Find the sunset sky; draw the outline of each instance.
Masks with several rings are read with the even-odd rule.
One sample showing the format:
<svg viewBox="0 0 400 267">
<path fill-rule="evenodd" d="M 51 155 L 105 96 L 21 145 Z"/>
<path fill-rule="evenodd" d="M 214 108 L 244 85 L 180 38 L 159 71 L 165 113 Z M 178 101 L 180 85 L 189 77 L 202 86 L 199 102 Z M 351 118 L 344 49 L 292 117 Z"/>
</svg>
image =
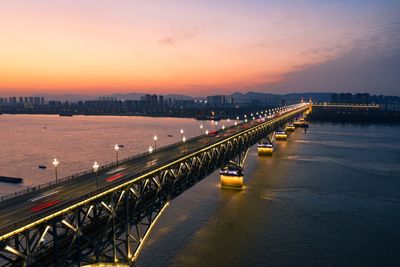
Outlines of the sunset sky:
<svg viewBox="0 0 400 267">
<path fill-rule="evenodd" d="M 323 92 L 342 91 L 400 95 L 400 1 L 350 1 L 291 1 L 180 0 L 151 1 L 117 0 L 5 0 L 0 2 L 0 95 L 17 95 L 37 93 L 62 94 L 66 93 L 99 94 L 136 92 L 169 93 L 179 93 L 194 95 L 255 91 L 278 93 L 316 91 Z"/>
</svg>

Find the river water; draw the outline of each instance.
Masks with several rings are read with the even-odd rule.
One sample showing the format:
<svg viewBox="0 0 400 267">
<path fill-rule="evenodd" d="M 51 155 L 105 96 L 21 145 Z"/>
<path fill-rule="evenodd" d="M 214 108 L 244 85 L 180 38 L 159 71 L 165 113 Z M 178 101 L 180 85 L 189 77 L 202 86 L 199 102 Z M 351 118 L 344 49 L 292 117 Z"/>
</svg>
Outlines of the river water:
<svg viewBox="0 0 400 267">
<path fill-rule="evenodd" d="M 331 124 L 312 124 L 307 134 L 298 130 L 290 136 L 289 141 L 276 143 L 276 153 L 271 157 L 258 157 L 254 147 L 250 151 L 245 168 L 245 188 L 240 192 L 220 189 L 218 173 L 214 173 L 172 202 L 154 229 L 139 260 L 139 266 L 400 266 L 399 250 L 400 246 L 400 139 L 398 126 L 366 126 Z"/>
<path fill-rule="evenodd" d="M 389 126 L 338 124 L 312 124 L 307 133 L 298 130 L 290 135 L 288 141 L 275 143 L 275 154 L 271 157 L 257 157 L 255 146 L 250 150 L 245 167 L 245 187 L 242 191 L 222 190 L 219 186 L 219 177 L 217 171 L 171 202 L 147 240 L 138 262 L 138 266 L 399 266 L 400 228 L 400 145 L 399 126 Z M 184 127 L 186 137 L 190 137 L 200 133 L 199 122 L 191 119 L 130 117 L 113 117 L 77 116 L 72 117 L 17 115 L 0 115 L 0 174 L 26 178 L 22 186 L 0 184 L 0 194 L 5 194 L 54 179 L 54 171 L 51 165 L 52 158 L 57 157 L 60 161 L 59 174 L 63 176 L 89 168 L 95 160 L 102 164 L 115 160 L 114 143 L 125 144 L 119 155 L 124 157 L 145 151 L 149 145 L 153 145 L 152 136 L 157 133 L 159 146 L 178 141 L 180 137 L 179 130 Z M 38 170 L 39 163 L 49 166 L 46 170 Z M 210 124 L 205 124 L 205 128 L 211 128 Z"/>
</svg>

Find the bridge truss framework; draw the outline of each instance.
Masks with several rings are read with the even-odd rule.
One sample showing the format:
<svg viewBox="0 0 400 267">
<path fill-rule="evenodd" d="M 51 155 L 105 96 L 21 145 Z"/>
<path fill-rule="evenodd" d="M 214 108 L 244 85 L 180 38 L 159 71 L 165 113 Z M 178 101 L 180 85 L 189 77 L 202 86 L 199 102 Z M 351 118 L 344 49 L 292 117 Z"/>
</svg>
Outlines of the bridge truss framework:
<svg viewBox="0 0 400 267">
<path fill-rule="evenodd" d="M 134 264 L 147 237 L 158 218 L 170 201 L 225 164 L 232 160 L 242 162 L 244 155 L 250 147 L 305 109 L 290 113 L 285 117 L 256 125 L 223 140 L 210 145 L 196 152 L 189 152 L 177 159 L 160 167 L 151 168 L 145 173 L 111 189 L 88 197 L 52 215 L 27 225 L 1 237 L 0 242 L 0 266 L 81 266 L 104 262 L 123 263 L 129 265 Z"/>
</svg>

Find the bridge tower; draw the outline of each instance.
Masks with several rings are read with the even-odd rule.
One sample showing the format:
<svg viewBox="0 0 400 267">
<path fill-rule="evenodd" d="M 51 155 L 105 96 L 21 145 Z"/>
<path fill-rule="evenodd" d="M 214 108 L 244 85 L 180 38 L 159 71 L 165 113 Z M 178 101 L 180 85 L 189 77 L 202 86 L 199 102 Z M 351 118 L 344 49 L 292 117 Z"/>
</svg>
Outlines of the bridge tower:
<svg viewBox="0 0 400 267">
<path fill-rule="evenodd" d="M 309 104 L 308 113 L 312 112 L 312 99 L 310 96 L 309 100 Z"/>
</svg>

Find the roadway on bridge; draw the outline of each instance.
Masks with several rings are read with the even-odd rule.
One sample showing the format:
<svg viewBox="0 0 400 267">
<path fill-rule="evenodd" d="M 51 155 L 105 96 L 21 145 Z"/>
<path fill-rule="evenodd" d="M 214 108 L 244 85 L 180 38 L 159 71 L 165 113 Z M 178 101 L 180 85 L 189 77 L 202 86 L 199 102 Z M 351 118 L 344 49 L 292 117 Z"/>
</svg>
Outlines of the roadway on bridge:
<svg viewBox="0 0 400 267">
<path fill-rule="evenodd" d="M 152 167 L 162 167 L 164 163 L 181 157 L 191 152 L 195 152 L 207 147 L 215 143 L 263 122 L 262 120 L 257 120 L 230 127 L 220 132 L 215 136 L 205 136 L 188 140 L 185 144 L 180 143 L 166 149 L 160 149 L 149 155 L 133 159 L 129 161 L 103 169 L 99 170 L 97 174 L 91 173 L 62 182 L 55 186 L 39 190 L 4 201 L 0 205 L 0 236 L 7 233 L 17 227 L 17 222 L 25 220 L 33 215 L 37 221 L 57 211 L 57 207 L 62 207 L 62 204 L 68 202 L 78 199 L 84 195 L 110 185 L 116 186 L 135 178 L 141 173 Z M 274 118 L 268 119 L 266 121 L 276 120 L 283 117 L 286 113 Z"/>
</svg>

